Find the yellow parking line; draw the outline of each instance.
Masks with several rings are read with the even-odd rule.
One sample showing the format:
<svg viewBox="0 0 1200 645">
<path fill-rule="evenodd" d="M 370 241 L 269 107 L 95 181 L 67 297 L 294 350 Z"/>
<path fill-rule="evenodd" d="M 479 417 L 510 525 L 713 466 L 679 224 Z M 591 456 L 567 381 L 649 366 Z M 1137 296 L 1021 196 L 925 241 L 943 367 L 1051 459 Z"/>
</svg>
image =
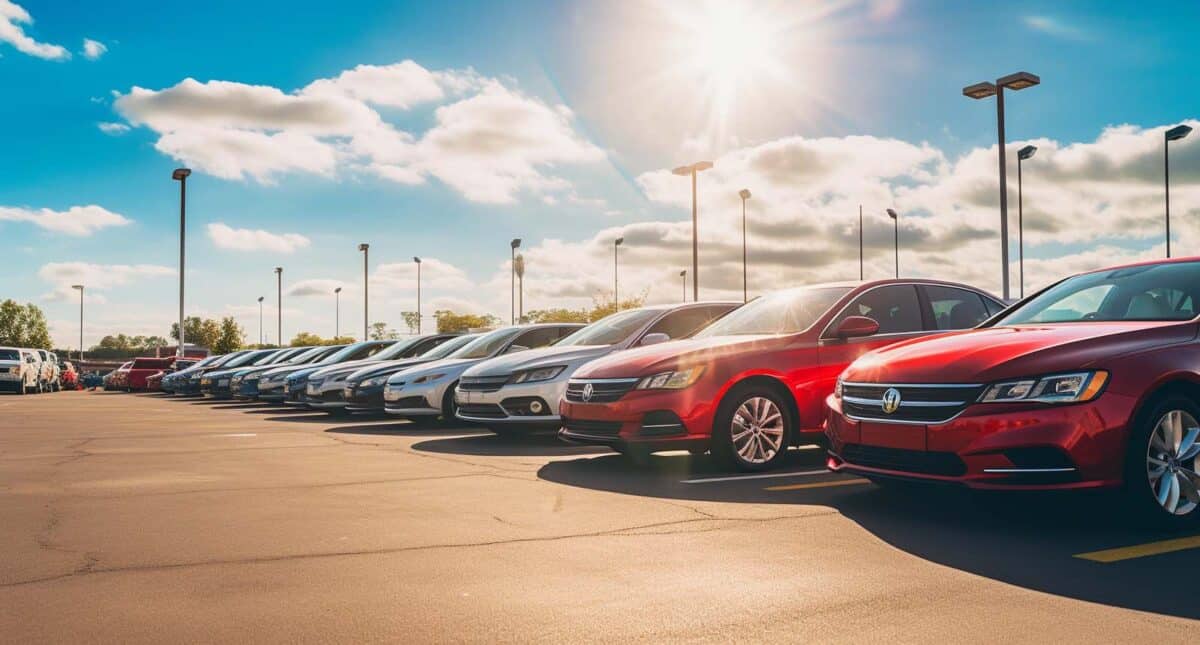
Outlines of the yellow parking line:
<svg viewBox="0 0 1200 645">
<path fill-rule="evenodd" d="M 1104 563 L 1109 563 L 1191 549 L 1200 548 L 1200 536 L 1192 536 L 1179 538 L 1086 553 L 1076 554 L 1075 558 Z"/>
<path fill-rule="evenodd" d="M 768 491 L 786 491 L 817 488 L 833 487 L 853 485 L 858 485 L 870 483 L 868 479 L 855 479 L 825 482 L 775 486 L 764 488 Z"/>
</svg>

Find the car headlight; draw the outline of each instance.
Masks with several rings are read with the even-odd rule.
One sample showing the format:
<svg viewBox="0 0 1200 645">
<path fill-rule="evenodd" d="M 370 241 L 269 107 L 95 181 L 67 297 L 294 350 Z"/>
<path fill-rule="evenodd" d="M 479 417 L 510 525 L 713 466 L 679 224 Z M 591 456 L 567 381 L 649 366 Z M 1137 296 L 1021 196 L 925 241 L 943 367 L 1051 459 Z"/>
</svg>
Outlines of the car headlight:
<svg viewBox="0 0 1200 645">
<path fill-rule="evenodd" d="M 1095 370 L 1000 382 L 990 385 L 978 400 L 982 403 L 1036 402 L 1047 403 L 1073 403 L 1093 400 L 1100 394 L 1108 380 L 1109 373 L 1102 370 Z"/>
<path fill-rule="evenodd" d="M 443 373 L 436 373 L 434 374 L 424 375 L 413 380 L 413 384 L 419 384 L 432 382 L 442 378 L 447 374 Z"/>
<path fill-rule="evenodd" d="M 844 383 L 843 379 L 840 377 L 838 377 L 833 394 L 835 399 L 841 399 L 843 395 Z"/>
<path fill-rule="evenodd" d="M 687 369 L 665 372 L 645 377 L 637 384 L 636 389 L 682 389 L 690 386 L 695 383 L 705 370 L 701 365 Z"/>
<path fill-rule="evenodd" d="M 374 387 L 384 385 L 389 377 L 385 375 L 368 379 L 361 382 L 358 386 L 361 387 Z"/>
<path fill-rule="evenodd" d="M 532 382 L 545 381 L 553 379 L 563 372 L 566 366 L 553 366 L 551 367 L 539 368 L 516 373 L 509 381 L 514 384 Z"/>
</svg>

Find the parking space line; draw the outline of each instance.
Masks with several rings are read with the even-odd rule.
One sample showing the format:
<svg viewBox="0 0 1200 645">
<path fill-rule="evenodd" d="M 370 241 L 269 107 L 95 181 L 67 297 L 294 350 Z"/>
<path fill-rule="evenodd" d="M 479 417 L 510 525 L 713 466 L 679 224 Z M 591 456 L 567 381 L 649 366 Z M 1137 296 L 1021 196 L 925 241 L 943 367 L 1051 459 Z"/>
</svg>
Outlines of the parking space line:
<svg viewBox="0 0 1200 645">
<path fill-rule="evenodd" d="M 771 491 L 786 491 L 821 488 L 846 486 L 867 484 L 872 483 L 866 479 L 854 478 L 856 479 L 800 484 L 796 484 L 766 487 L 764 490 Z"/>
<path fill-rule="evenodd" d="M 831 471 L 824 469 L 819 470 L 805 471 L 798 471 L 783 473 L 774 473 L 750 475 L 740 475 L 721 477 L 703 478 L 687 480 L 681 480 L 680 483 L 687 484 L 693 484 L 734 481 L 804 476 L 808 476 L 824 474 L 831 474 Z"/>
<path fill-rule="evenodd" d="M 1123 547 L 1077 554 L 1072 557 L 1103 563 L 1110 563 L 1191 549 L 1200 548 L 1200 535 L 1198 535 Z"/>
</svg>

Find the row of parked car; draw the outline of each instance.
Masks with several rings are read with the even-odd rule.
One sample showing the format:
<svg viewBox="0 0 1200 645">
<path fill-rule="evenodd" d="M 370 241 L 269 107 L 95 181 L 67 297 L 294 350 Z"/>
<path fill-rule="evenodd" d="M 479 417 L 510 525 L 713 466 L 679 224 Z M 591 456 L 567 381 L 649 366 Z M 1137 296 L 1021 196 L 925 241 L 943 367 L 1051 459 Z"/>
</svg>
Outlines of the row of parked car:
<svg viewBox="0 0 1200 645">
<path fill-rule="evenodd" d="M 1200 514 L 1200 261 L 1194 258 L 1122 266 L 1068 277 L 1010 306 L 971 286 L 931 280 L 899 280 L 819 285 L 777 292 L 746 303 L 706 302 L 625 310 L 589 325 L 554 324 L 520 325 L 477 334 L 424 336 L 398 341 L 371 341 L 344 346 L 246 351 L 209 359 L 162 379 L 164 391 L 261 401 L 331 412 L 383 412 L 416 421 L 460 420 L 503 434 L 554 432 L 568 442 L 604 445 L 635 457 L 662 450 L 706 452 L 740 470 L 757 471 L 778 466 L 791 445 L 825 444 L 829 469 L 863 476 L 883 484 L 922 482 L 1001 490 L 1114 489 L 1122 491 L 1130 509 L 1156 521 L 1180 522 Z"/>
<path fill-rule="evenodd" d="M 65 361 L 60 361 L 55 353 L 42 349 L 10 347 L 0 347 L 0 392 L 9 392 L 23 395 L 32 393 L 55 392 L 67 389 L 75 389 L 77 382 L 77 374 L 72 363 Z"/>
</svg>

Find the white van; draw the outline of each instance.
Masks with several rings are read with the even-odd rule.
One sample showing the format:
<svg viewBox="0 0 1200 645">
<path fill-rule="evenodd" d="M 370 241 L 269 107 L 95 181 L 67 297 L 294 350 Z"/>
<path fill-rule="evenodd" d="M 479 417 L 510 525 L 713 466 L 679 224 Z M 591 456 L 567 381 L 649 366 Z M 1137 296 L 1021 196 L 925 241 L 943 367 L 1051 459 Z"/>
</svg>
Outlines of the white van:
<svg viewBox="0 0 1200 645">
<path fill-rule="evenodd" d="M 39 391 L 40 387 L 39 371 L 40 367 L 36 354 L 30 350 L 8 347 L 0 347 L 0 392 L 13 392 L 20 394 Z"/>
</svg>

